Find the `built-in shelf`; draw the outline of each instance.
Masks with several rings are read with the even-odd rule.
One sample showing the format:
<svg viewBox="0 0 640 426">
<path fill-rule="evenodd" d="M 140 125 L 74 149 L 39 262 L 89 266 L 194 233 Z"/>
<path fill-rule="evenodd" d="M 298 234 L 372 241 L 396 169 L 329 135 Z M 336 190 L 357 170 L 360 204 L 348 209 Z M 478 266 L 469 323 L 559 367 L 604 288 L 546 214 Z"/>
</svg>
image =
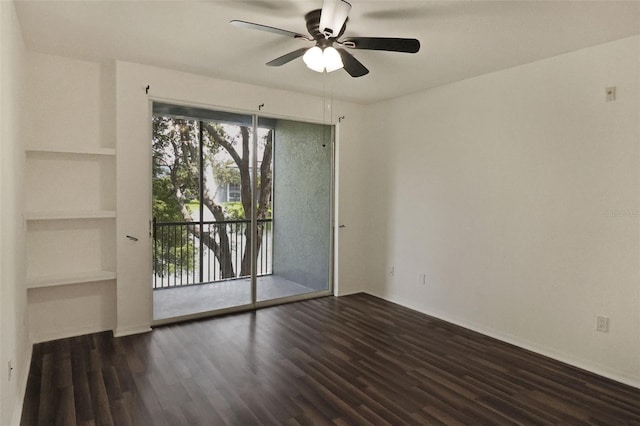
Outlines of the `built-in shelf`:
<svg viewBox="0 0 640 426">
<path fill-rule="evenodd" d="M 32 145 L 26 147 L 26 187 L 32 196 L 32 200 L 27 200 L 28 210 L 23 214 L 27 225 L 27 245 L 36 244 L 38 248 L 31 251 L 32 256 L 27 258 L 27 271 L 26 288 L 39 289 L 71 285 L 82 285 L 116 280 L 116 273 L 112 270 L 102 270 L 103 266 L 110 269 L 114 254 L 109 243 L 116 214 L 115 209 L 110 209 L 115 203 L 113 195 L 104 180 L 115 174 L 114 161 L 117 150 L 89 144 L 85 147 L 60 146 L 54 147 Z M 55 238 L 49 236 L 49 231 L 55 232 Z M 55 268 L 45 267 L 53 263 Z M 55 206 L 52 211 L 48 206 Z"/>
<path fill-rule="evenodd" d="M 35 147 L 31 146 L 26 148 L 26 153 L 38 153 L 61 154 L 88 155 L 115 156 L 116 152 L 115 149 L 107 148 L 55 148 Z"/>
<path fill-rule="evenodd" d="M 85 219 L 91 219 L 116 218 L 116 212 L 112 210 L 92 210 L 90 211 L 53 211 L 31 212 L 27 212 L 25 215 L 25 219 L 29 221 L 52 220 L 62 220 Z"/>
<path fill-rule="evenodd" d="M 94 271 L 90 272 L 86 272 L 66 275 L 55 275 L 27 278 L 27 288 L 31 289 L 52 287 L 75 284 L 89 283 L 103 281 L 114 280 L 117 274 L 113 271 Z"/>
</svg>

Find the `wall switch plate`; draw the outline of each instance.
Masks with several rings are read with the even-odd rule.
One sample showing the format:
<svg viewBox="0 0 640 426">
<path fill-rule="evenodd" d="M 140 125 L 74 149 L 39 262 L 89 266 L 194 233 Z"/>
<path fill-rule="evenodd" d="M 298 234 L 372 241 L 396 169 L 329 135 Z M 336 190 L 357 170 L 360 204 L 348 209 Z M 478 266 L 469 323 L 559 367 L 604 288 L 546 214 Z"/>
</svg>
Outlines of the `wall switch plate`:
<svg viewBox="0 0 640 426">
<path fill-rule="evenodd" d="M 8 362 L 8 381 L 11 381 L 13 369 L 12 362 L 10 359 Z"/>
<path fill-rule="evenodd" d="M 616 86 L 606 87 L 606 101 L 608 102 L 615 101 L 616 99 Z"/>
<path fill-rule="evenodd" d="M 389 270 L 389 275 L 393 277 L 395 273 L 395 268 L 394 266 L 390 266 L 388 272 Z"/>
<path fill-rule="evenodd" d="M 426 274 L 420 274 L 419 279 L 419 283 L 422 285 L 426 285 Z"/>
<path fill-rule="evenodd" d="M 596 331 L 607 333 L 609 332 L 609 318 L 607 317 L 601 316 L 597 316 L 596 319 Z"/>
</svg>

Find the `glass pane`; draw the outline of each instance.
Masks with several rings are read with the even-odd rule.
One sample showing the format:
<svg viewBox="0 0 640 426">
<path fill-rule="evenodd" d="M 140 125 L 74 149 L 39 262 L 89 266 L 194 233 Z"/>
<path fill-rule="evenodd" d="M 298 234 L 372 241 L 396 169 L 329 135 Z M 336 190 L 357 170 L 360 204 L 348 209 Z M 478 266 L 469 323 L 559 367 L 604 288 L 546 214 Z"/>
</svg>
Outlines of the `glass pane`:
<svg viewBox="0 0 640 426">
<path fill-rule="evenodd" d="M 176 287 L 200 282 L 198 263 L 198 241 L 196 237 L 197 221 L 188 209 L 192 202 L 197 199 L 200 191 L 198 167 L 192 168 L 190 164 L 199 164 L 198 121 L 160 116 L 153 116 L 152 148 L 152 172 L 154 232 L 153 251 L 153 289 Z"/>
<path fill-rule="evenodd" d="M 269 131 L 273 140 L 272 178 L 269 182 L 273 189 L 266 192 L 272 195 L 272 206 L 264 211 L 271 214 L 262 234 L 263 244 L 259 253 L 258 268 L 260 268 L 260 259 L 264 256 L 271 262 L 268 274 L 259 274 L 256 299 L 260 301 L 328 290 L 330 283 L 332 169 L 331 126 L 273 119 L 274 126 Z M 259 182 L 259 188 L 263 183 L 262 178 Z"/>
<path fill-rule="evenodd" d="M 214 237 L 208 246 L 207 269 L 204 274 L 206 282 L 250 277 L 250 256 L 251 246 L 249 240 L 252 202 L 251 163 L 252 130 L 251 126 L 208 121 L 203 123 L 204 190 L 204 233 Z"/>
<path fill-rule="evenodd" d="M 252 137 L 251 116 L 210 112 L 208 116 L 201 110 L 196 118 L 185 118 L 172 109 L 173 115 L 160 111 L 154 106 L 152 146 L 153 150 L 154 278 L 154 320 L 212 311 L 251 303 L 251 286 L 249 278 L 250 245 L 246 245 L 250 227 L 250 217 L 245 212 L 251 212 L 250 149 Z"/>
</svg>

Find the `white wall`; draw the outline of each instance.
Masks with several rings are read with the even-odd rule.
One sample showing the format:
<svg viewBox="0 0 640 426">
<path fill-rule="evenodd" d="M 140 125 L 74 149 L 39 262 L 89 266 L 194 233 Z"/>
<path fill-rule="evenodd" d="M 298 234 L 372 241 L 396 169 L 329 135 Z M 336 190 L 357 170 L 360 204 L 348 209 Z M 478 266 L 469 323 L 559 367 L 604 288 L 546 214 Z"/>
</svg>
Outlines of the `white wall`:
<svg viewBox="0 0 640 426">
<path fill-rule="evenodd" d="M 21 107 L 24 88 L 24 61 L 25 49 L 15 11 L 13 2 L 0 2 L 0 243 L 1 247 L 0 278 L 0 424 L 7 425 L 18 418 L 28 370 L 29 350 L 26 326 L 26 291 L 24 285 L 24 223 L 22 217 L 22 184 L 24 164 L 22 145 L 23 116 Z M 15 368 L 9 381 L 7 368 L 10 360 Z"/>
<path fill-rule="evenodd" d="M 27 146 L 58 148 L 62 146 L 70 148 L 115 148 L 114 89 L 114 70 L 112 65 L 73 59 L 52 55 L 30 52 L 28 56 L 28 85 L 27 100 L 29 116 L 34 118 L 25 130 Z"/>
<path fill-rule="evenodd" d="M 381 297 L 638 386 L 640 385 L 640 206 L 639 199 L 640 155 L 640 37 L 632 37 L 373 105 L 368 118 L 368 197 L 372 212 L 367 247 L 374 247 L 369 263 L 368 290 Z M 610 333 L 595 332 L 596 314 L 610 317 Z M 605 103 L 605 87 L 617 85 L 617 101 Z M 426 286 L 418 283 L 421 272 L 427 275 Z"/>
<path fill-rule="evenodd" d="M 346 208 L 340 210 L 340 223 L 355 224 L 360 220 L 358 206 L 363 205 L 364 193 L 358 185 L 365 163 L 359 154 L 362 144 L 363 114 L 361 106 L 344 103 L 329 104 L 322 98 L 276 90 L 119 61 L 116 66 L 117 154 L 117 231 L 117 336 L 148 330 L 151 318 L 151 289 L 149 283 L 151 260 L 149 225 L 151 213 L 150 102 L 156 100 L 235 111 L 258 112 L 258 105 L 265 104 L 261 112 L 271 116 L 319 122 L 336 123 L 337 117 L 345 115 L 345 119 L 340 127 L 339 159 L 340 187 L 340 204 Z M 364 287 L 360 274 L 364 258 L 363 254 L 353 252 L 360 250 L 360 230 L 355 226 L 350 232 L 340 233 L 339 253 L 350 261 L 340 263 L 337 294 L 345 294 L 359 291 Z M 126 234 L 139 238 L 138 243 L 127 239 Z M 144 93 L 147 85 L 151 86 L 148 94 Z"/>
</svg>

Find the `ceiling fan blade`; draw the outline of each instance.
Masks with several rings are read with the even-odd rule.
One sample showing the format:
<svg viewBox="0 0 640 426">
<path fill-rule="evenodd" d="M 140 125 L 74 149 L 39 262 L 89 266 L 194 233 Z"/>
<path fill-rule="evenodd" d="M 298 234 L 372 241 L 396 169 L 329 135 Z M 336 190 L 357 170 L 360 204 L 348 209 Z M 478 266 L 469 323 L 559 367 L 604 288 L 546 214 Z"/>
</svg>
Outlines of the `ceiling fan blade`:
<svg viewBox="0 0 640 426">
<path fill-rule="evenodd" d="M 358 49 L 378 50 L 411 53 L 417 53 L 420 48 L 420 43 L 418 39 L 400 38 L 368 37 L 350 37 L 340 42 L 346 47 Z"/>
<path fill-rule="evenodd" d="M 310 48 L 301 48 L 296 50 L 279 57 L 271 61 L 266 64 L 268 66 L 280 66 L 285 64 L 304 55 L 304 53 Z"/>
<path fill-rule="evenodd" d="M 369 73 L 369 70 L 352 55 L 345 50 L 341 48 L 335 49 L 338 51 L 341 57 L 345 70 L 353 77 L 360 77 L 365 75 Z"/>
<path fill-rule="evenodd" d="M 293 38 L 300 38 L 312 41 L 309 37 L 301 34 L 286 30 L 264 25 L 245 21 L 237 20 L 233 20 L 229 22 L 235 26 L 239 27 L 262 31 Z"/>
</svg>

